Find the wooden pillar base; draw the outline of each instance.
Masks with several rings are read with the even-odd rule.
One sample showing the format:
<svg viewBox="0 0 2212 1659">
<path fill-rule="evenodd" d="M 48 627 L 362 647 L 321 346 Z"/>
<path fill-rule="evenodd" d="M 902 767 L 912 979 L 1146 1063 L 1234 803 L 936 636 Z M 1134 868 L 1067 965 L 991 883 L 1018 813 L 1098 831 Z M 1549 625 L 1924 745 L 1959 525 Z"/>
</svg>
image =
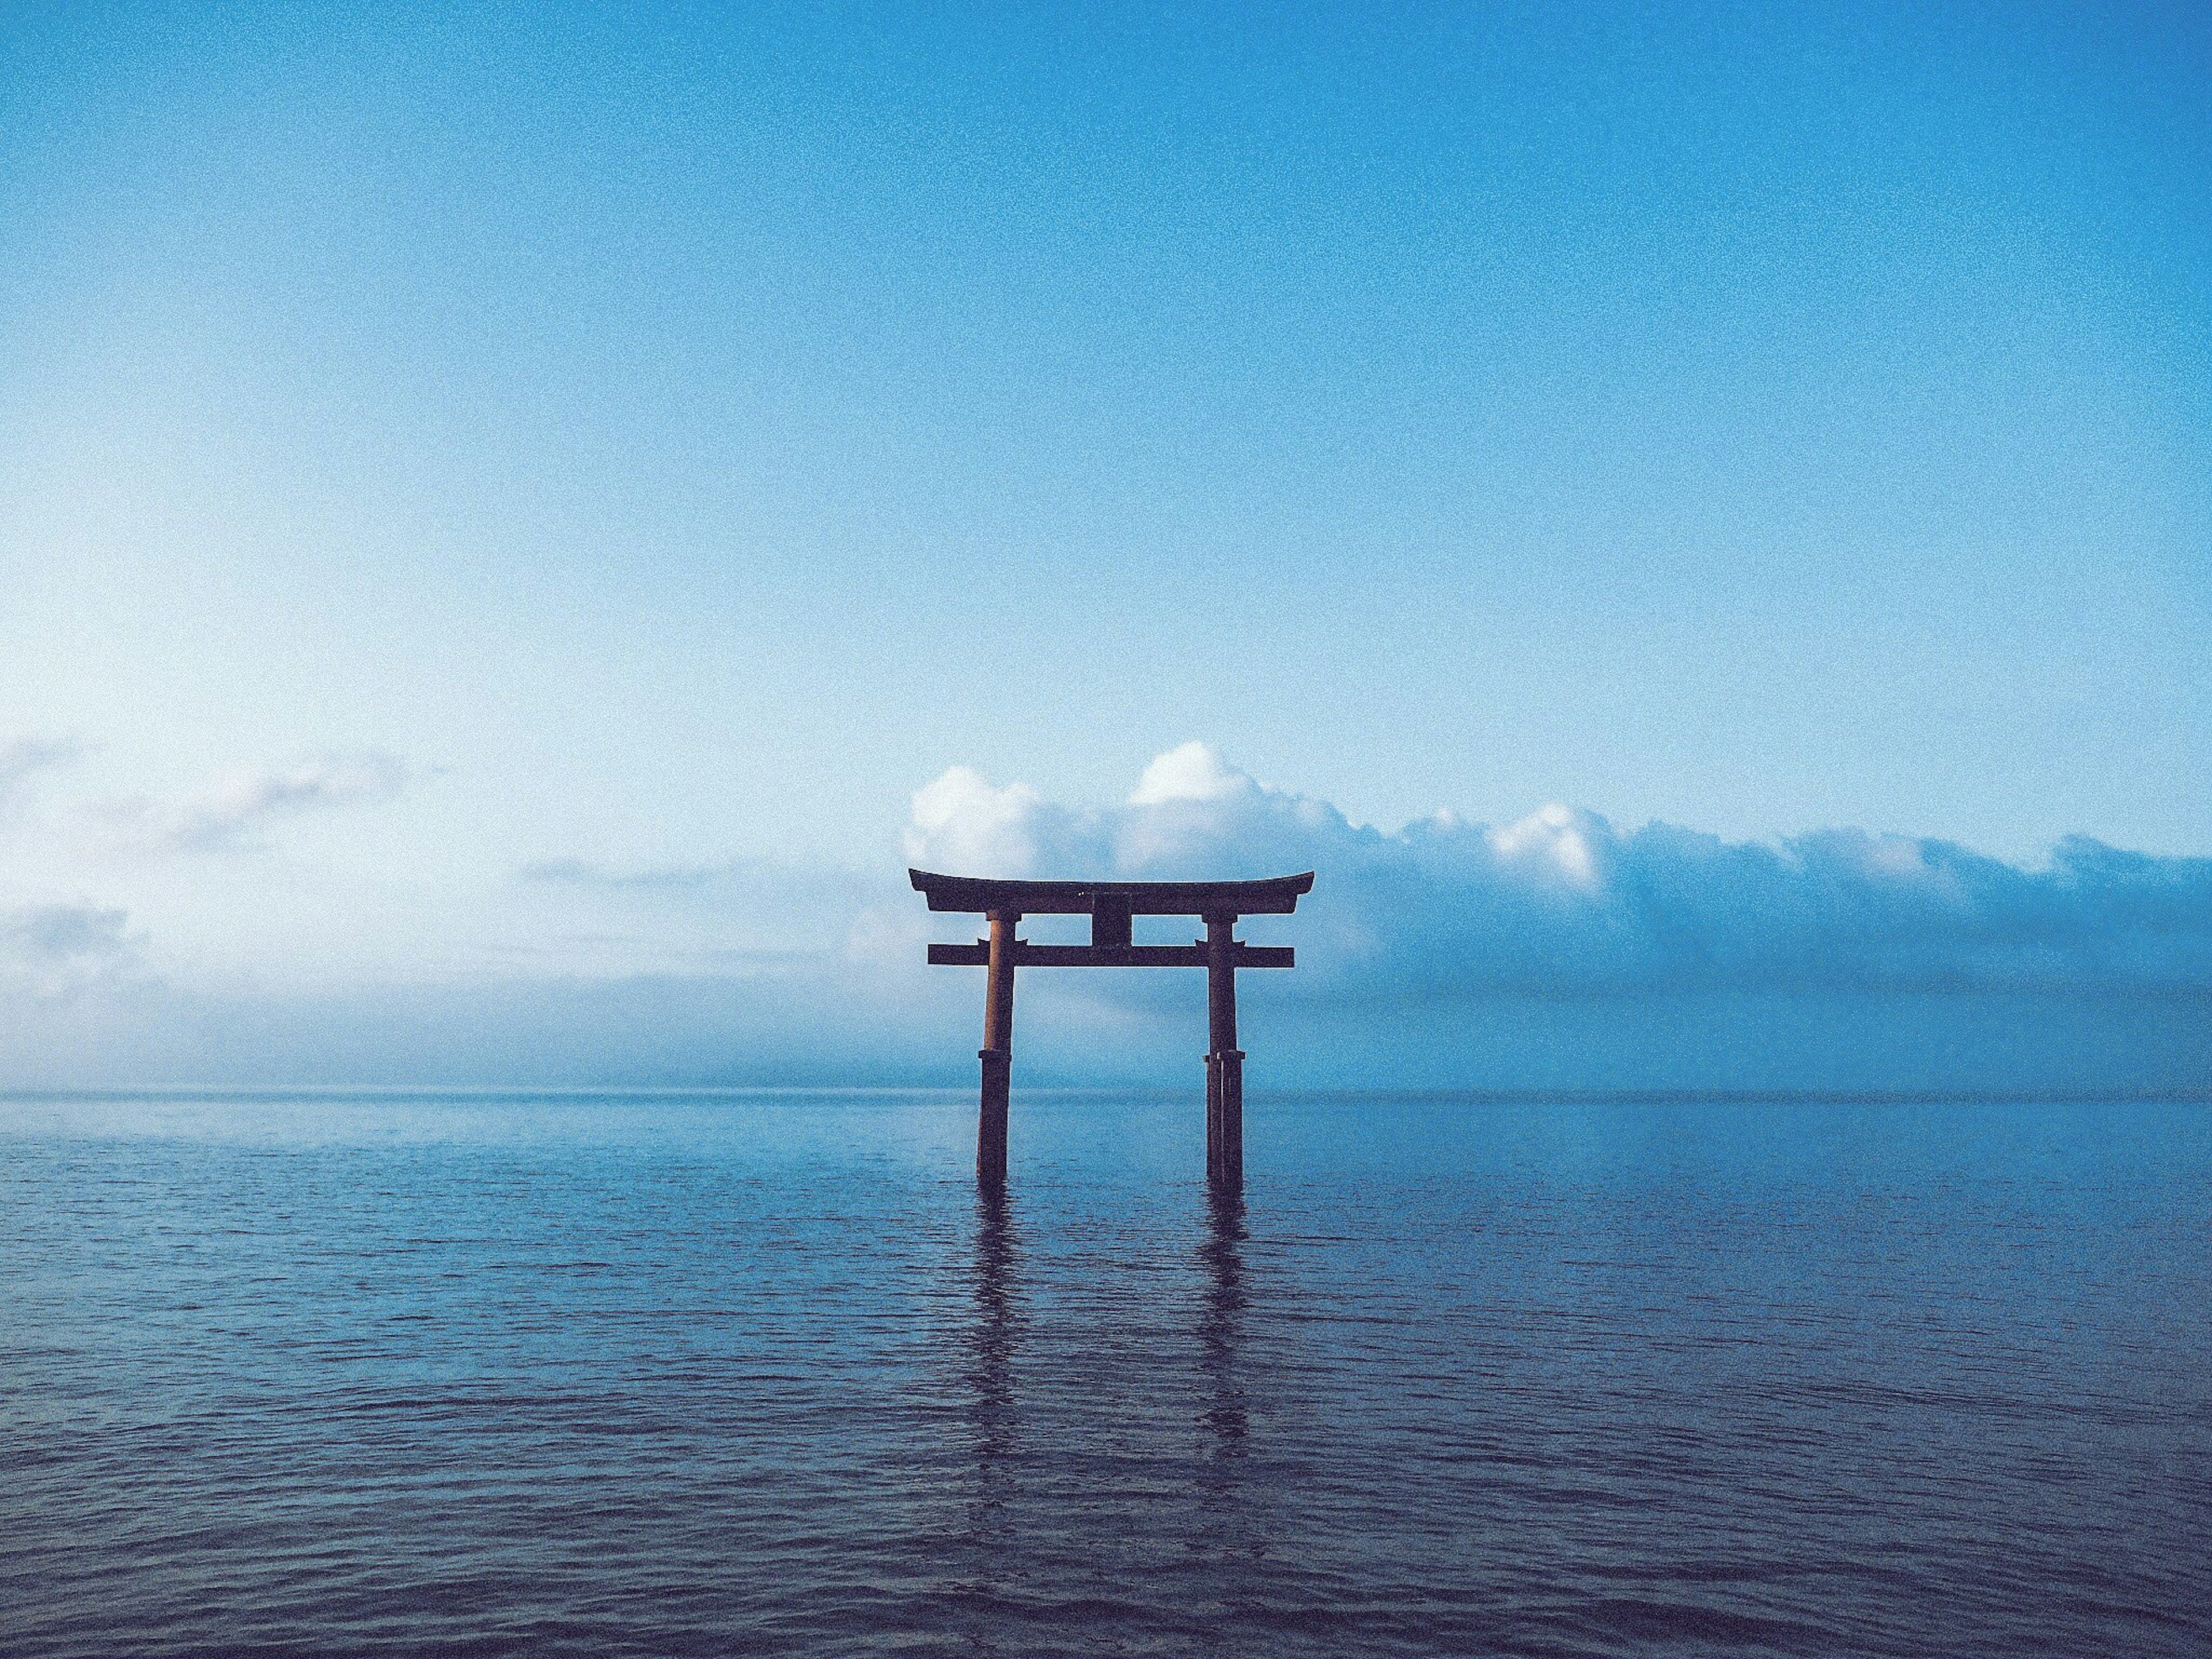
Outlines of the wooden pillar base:
<svg viewBox="0 0 2212 1659">
<path fill-rule="evenodd" d="M 1242 1066 L 1246 1054 L 1238 1048 L 1213 1052 L 1206 1056 L 1207 1180 L 1212 1186 L 1231 1190 L 1241 1189 L 1243 1184 Z"/>
<path fill-rule="evenodd" d="M 981 1184 L 995 1188 L 1004 1187 L 1007 1165 L 1007 1135 L 1011 1067 L 1011 1051 L 987 1048 L 978 1051 L 981 1064 L 981 1097 L 977 1151 L 977 1176 Z"/>
</svg>

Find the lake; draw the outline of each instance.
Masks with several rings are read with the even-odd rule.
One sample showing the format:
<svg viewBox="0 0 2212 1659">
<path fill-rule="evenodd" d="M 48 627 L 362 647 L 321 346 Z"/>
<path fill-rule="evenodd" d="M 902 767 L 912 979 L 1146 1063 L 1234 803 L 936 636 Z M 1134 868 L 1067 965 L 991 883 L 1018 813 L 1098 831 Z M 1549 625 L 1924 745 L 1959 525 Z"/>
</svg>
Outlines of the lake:
<svg viewBox="0 0 2212 1659">
<path fill-rule="evenodd" d="M 2191 1654 L 2212 1647 L 2212 1106 L 2180 1103 L 1249 1097 L 1245 1200 L 1209 1201 L 1195 1095 L 1016 1091 L 1006 1201 L 980 1202 L 972 1179 L 974 1097 L 964 1091 L 570 1095 L 176 1095 L 0 1100 L 0 1616 L 9 1655 L 108 1654 Z"/>
</svg>

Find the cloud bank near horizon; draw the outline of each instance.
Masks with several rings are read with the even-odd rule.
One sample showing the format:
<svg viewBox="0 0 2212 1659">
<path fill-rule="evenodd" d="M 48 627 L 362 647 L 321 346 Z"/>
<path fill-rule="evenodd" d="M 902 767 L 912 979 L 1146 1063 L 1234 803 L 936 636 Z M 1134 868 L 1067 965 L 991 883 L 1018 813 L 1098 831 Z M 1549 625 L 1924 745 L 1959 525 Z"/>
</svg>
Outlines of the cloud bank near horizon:
<svg viewBox="0 0 2212 1659">
<path fill-rule="evenodd" d="M 1390 830 L 1355 823 L 1329 802 L 1264 784 L 1195 742 L 1156 757 L 1118 805 L 1073 806 L 956 766 L 915 793 L 902 840 L 911 863 L 964 873 L 1168 878 L 1318 872 L 1296 918 L 1251 918 L 1248 936 L 1297 945 L 1297 972 L 1248 975 L 1244 1000 L 1261 1084 L 1510 1087 L 2201 1088 L 2212 1080 L 2212 860 L 2155 857 L 2070 837 L 2031 869 L 1933 840 L 1829 829 L 1765 842 L 1735 842 L 1660 823 L 1624 831 L 1595 813 L 1553 805 L 1498 826 L 1441 812 Z M 468 902 L 478 954 L 356 981 L 269 958 L 252 977 L 200 971 L 141 915 L 90 890 L 0 894 L 0 1087 L 162 1083 L 644 1084 L 964 1082 L 973 1068 L 977 976 L 924 966 L 923 939 L 963 934 L 963 918 L 928 916 L 890 859 L 873 872 L 788 869 L 715 852 L 691 863 L 617 865 L 577 857 L 519 861 Z M 1190 975 L 1043 972 L 1023 979 L 1021 1073 L 1029 1082 L 1174 1081 L 1188 1071 L 1203 987 Z M 387 799 L 408 774 L 383 761 L 314 763 L 167 808 L 161 840 L 181 880 L 253 879 L 262 824 L 301 810 Z M 314 896 L 293 858 L 294 884 L 263 902 L 280 913 Z M 1080 920 L 1036 918 L 1034 936 L 1080 936 Z M 65 757 L 23 749 L 21 773 L 45 772 Z M 1146 919 L 1160 939 L 1185 924 Z"/>
<path fill-rule="evenodd" d="M 1122 806 L 1085 810 L 1050 803 L 1024 786 L 995 787 L 970 769 L 953 768 L 916 794 L 905 848 L 915 863 L 969 873 L 1152 878 L 1321 872 L 1295 927 L 1307 990 L 1332 1000 L 1674 994 L 1729 990 L 1964 992 L 2084 989 L 2136 994 L 2212 993 L 2212 859 L 2163 858 L 2123 851 L 2080 836 L 2058 843 L 2045 868 L 2026 869 L 1944 842 L 1832 828 L 1763 844 L 1739 842 L 1657 822 L 1626 832 L 1594 813 L 1553 804 L 1500 827 L 1468 823 L 1446 811 L 1389 832 L 1354 823 L 1328 802 L 1261 784 L 1196 742 L 1158 756 Z"/>
</svg>

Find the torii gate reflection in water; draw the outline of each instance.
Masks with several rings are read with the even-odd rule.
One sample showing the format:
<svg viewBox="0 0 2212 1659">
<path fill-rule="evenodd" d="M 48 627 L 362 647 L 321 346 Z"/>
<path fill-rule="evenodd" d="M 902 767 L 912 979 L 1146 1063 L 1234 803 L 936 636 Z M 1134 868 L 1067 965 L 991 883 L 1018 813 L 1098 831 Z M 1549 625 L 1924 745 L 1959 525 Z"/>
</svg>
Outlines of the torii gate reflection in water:
<svg viewBox="0 0 2212 1659">
<path fill-rule="evenodd" d="M 1233 938 L 1235 923 L 1241 915 L 1290 914 L 1313 884 L 1314 873 L 1256 880 L 1215 882 L 1100 882 L 1010 880 L 954 877 L 910 869 L 912 885 L 925 895 L 931 912 L 982 913 L 989 918 L 989 937 L 973 945 L 930 944 L 927 960 L 933 965 L 984 965 L 988 970 L 981 1074 L 977 1164 L 978 1180 L 988 1187 L 1002 1187 L 1006 1176 L 1014 972 L 1017 966 L 1204 966 L 1208 971 L 1210 1051 L 1206 1054 L 1207 1178 L 1216 1187 L 1238 1188 L 1243 1182 L 1242 1051 L 1237 1046 L 1234 973 L 1238 967 L 1289 969 L 1294 964 L 1291 948 L 1249 945 Z M 1206 939 L 1189 945 L 1135 945 L 1131 919 L 1138 915 L 1196 915 L 1206 922 Z M 1088 915 L 1092 918 L 1090 945 L 1036 945 L 1018 939 L 1016 929 L 1024 915 Z"/>
</svg>

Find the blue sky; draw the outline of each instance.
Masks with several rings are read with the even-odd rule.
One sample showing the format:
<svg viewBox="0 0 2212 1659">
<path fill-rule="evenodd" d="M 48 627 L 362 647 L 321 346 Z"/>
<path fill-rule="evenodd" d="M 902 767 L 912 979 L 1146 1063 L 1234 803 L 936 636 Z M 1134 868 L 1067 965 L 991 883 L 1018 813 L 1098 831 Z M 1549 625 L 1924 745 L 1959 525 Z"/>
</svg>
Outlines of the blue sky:
<svg viewBox="0 0 2212 1659">
<path fill-rule="evenodd" d="M 1437 813 L 1508 829 L 1547 805 L 1772 848 L 1841 830 L 1972 848 L 2032 874 L 2069 835 L 2175 861 L 2212 844 L 2212 26 L 2197 8 L 1662 9 L 1202 10 L 248 8 L 15 8 L 0 41 L 0 897 L 41 1030 L 17 1070 L 72 1077 L 106 1033 L 138 1032 L 148 1073 L 222 1066 L 173 1037 L 307 994 L 349 1008 L 446 987 L 527 1006 L 532 984 L 622 981 L 765 971 L 878 914 L 923 788 L 959 766 L 1075 814 L 1117 811 L 1152 759 L 1195 738 L 1245 774 L 1386 836 Z M 691 1073 L 756 1052 L 702 1014 Z M 614 1036 L 593 1067 L 646 1066 Z"/>
</svg>

